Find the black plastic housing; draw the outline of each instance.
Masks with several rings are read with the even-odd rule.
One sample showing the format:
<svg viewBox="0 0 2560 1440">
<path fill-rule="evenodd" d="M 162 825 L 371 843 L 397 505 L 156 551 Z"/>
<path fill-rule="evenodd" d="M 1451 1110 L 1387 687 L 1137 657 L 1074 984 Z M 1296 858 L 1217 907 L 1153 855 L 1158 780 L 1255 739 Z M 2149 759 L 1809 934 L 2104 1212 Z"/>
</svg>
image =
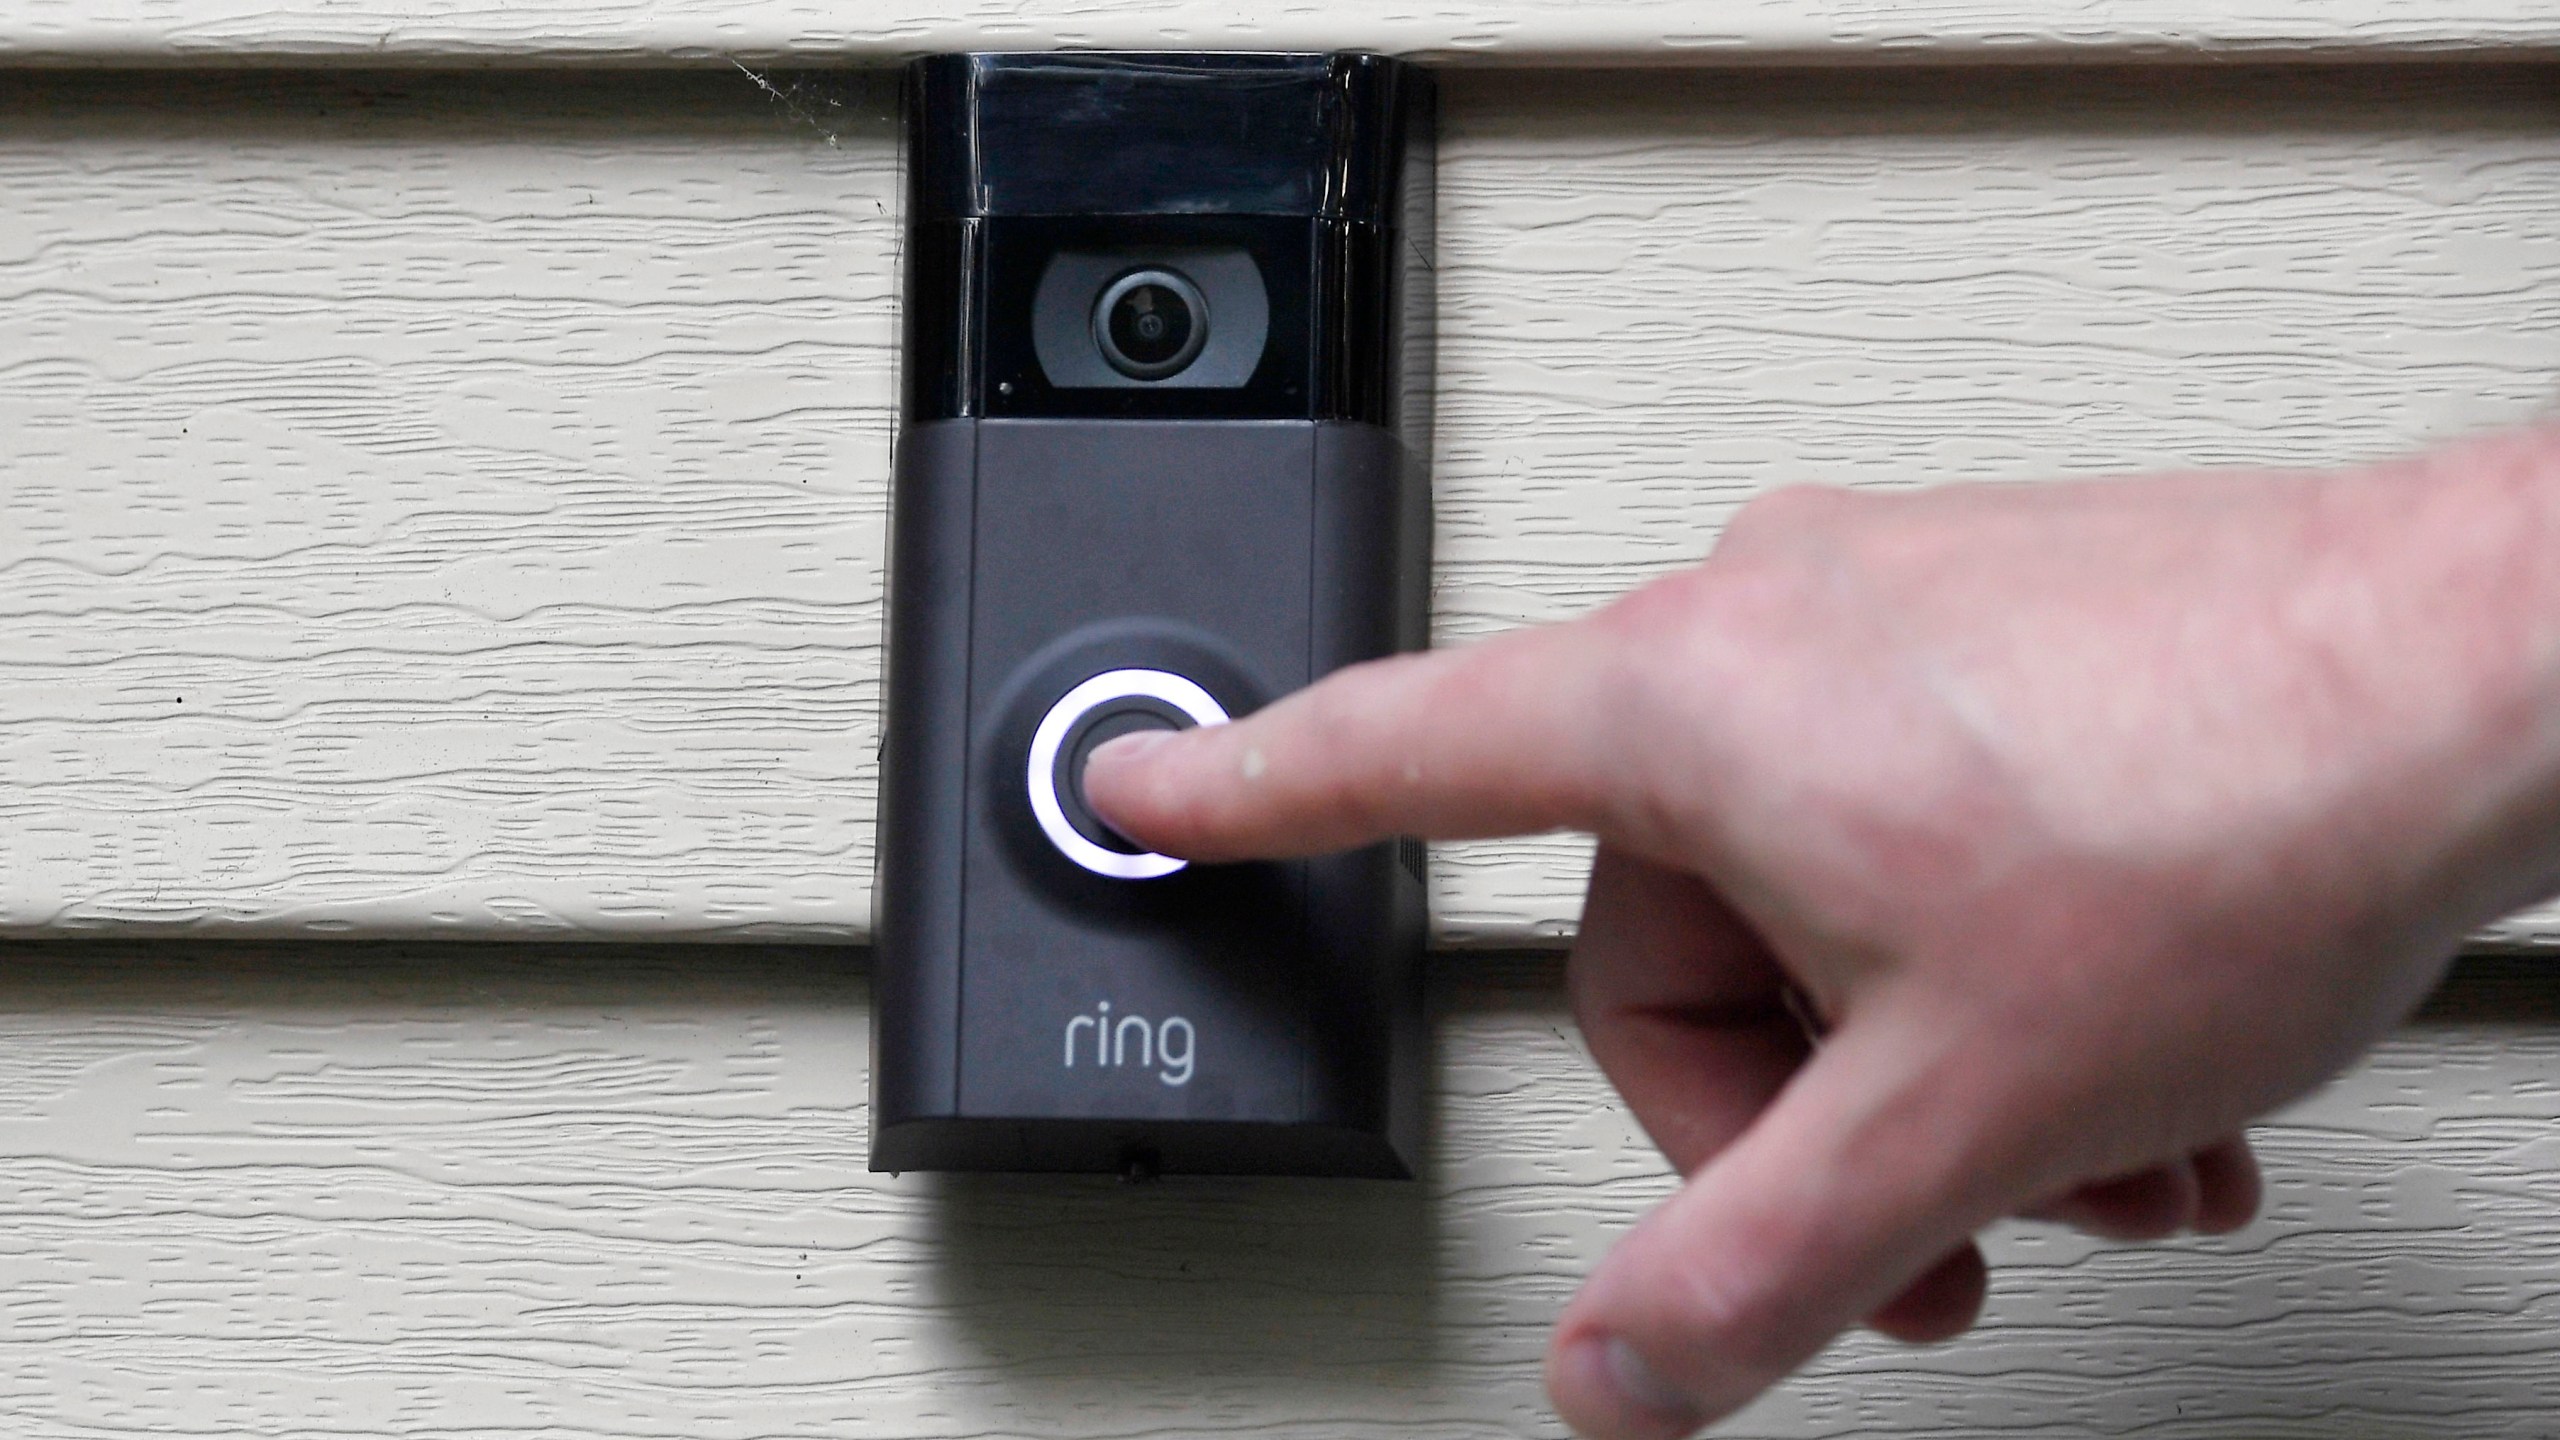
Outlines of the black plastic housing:
<svg viewBox="0 0 2560 1440">
<path fill-rule="evenodd" d="M 990 417 L 1286 418 L 1357 421 L 1396 430 L 1419 455 L 1430 429 L 1434 89 L 1425 71 L 1374 55 L 1063 54 L 938 55 L 908 70 L 908 203 L 903 398 L 909 420 Z M 1046 384 L 1030 351 L 1027 301 L 1049 254 L 1077 243 L 1233 244 L 1253 250 L 1269 280 L 1294 292 L 1273 297 L 1276 328 L 1266 367 L 1241 394 L 1152 389 L 1061 392 Z"/>
<path fill-rule="evenodd" d="M 876 886 L 872 1168 L 1410 1176 L 1422 1139 L 1427 1037 L 1420 1004 L 1424 896 L 1420 846 L 1404 842 L 1296 862 L 1193 867 L 1158 879 L 1115 879 L 1071 864 L 1036 822 L 1023 777 L 1041 718 L 1081 681 L 1134 668 L 1186 677 L 1238 716 L 1344 665 L 1424 644 L 1428 567 L 1432 86 L 1420 71 L 1372 56 L 1070 54 L 937 56 L 910 67 L 903 408 L 892 503 L 886 718 Z M 1034 350 L 1030 314 L 1043 274 L 1061 252 L 1200 254 L 1249 253 L 1268 300 L 1268 335 L 1248 376 L 1218 385 L 1056 383 Z"/>
</svg>

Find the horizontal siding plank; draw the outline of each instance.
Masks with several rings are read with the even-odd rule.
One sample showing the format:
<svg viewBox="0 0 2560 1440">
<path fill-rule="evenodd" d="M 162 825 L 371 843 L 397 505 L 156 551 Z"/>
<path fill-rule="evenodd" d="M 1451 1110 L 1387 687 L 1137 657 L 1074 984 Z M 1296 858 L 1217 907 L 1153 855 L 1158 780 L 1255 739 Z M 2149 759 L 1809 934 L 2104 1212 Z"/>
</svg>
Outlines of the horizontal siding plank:
<svg viewBox="0 0 2560 1440">
<path fill-rule="evenodd" d="M 856 939 L 867 926 L 897 204 L 893 83 L 883 74 L 17 74 L 0 85 L 0 930 Z M 1444 161 L 1438 635 L 1452 642 L 1578 613 L 1703 553 L 1736 505 L 1790 480 L 1892 486 L 2200 463 L 2332 464 L 2518 419 L 2550 401 L 2560 362 L 2560 91 L 2547 68 L 1452 75 Z M 1557 837 L 1439 850 L 1433 907 L 1446 945 L 1550 944 L 1571 932 L 1588 845 Z M 2548 910 L 2498 929 L 2503 944 L 2560 944 Z"/>
<path fill-rule="evenodd" d="M 0 63 L 173 64 L 595 63 L 670 64 L 879 62 L 930 50 L 1075 47 L 1261 49 L 1372 48 L 1462 63 L 1636 64 L 2094 57 L 2357 57 L 2560 51 L 2560 23 L 2539 0 L 2476 0 L 2415 6 L 2371 0 L 1933 0 L 1915 4 L 1841 0 L 1513 0 L 1492 6 L 1433 2 L 1385 8 L 1334 1 L 1244 8 L 1187 0 L 926 4 L 914 0 L 847 6 L 812 0 L 538 0 L 501 6 L 426 8 L 376 0 L 23 0 L 0 17 Z"/>
<path fill-rule="evenodd" d="M 1 1405 L 13 1432 L 51 1437 L 544 1435 L 558 1440 L 1234 1436 L 1244 1440 L 1561 1435 L 1537 1388 L 1546 1327 L 1611 1241 L 1670 1189 L 1670 1177 L 1580 1051 L 1551 960 L 1487 957 L 1439 967 L 1437 1150 L 1422 1184 L 893 1178 L 864 1172 L 867 990 L 849 951 L 710 948 L 154 945 L 0 945 Z M 2177 1440 L 2548 1437 L 2560 1406 L 2560 995 L 2538 967 L 2468 972 L 2439 1007 L 2333 1086 L 2257 1130 L 2270 1184 L 2266 1218 L 2238 1236 L 2129 1248 L 2014 1226 L 1992 1237 L 1995 1277 L 1982 1329 L 1954 1345 L 1917 1351 L 1857 1336 L 1718 1433 L 1771 1440 L 2071 1440 L 2131 1433 Z"/>
</svg>

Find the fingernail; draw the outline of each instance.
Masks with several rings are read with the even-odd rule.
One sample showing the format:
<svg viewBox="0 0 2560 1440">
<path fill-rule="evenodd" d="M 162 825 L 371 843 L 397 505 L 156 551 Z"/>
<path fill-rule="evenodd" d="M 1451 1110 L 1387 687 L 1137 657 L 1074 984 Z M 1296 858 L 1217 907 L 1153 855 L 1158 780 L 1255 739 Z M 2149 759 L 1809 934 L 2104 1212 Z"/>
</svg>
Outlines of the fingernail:
<svg viewBox="0 0 2560 1440">
<path fill-rule="evenodd" d="M 1636 1407 L 1660 1413 L 1666 1419 L 1680 1419 L 1692 1424 L 1700 1423 L 1698 1407 L 1688 1396 L 1668 1383 L 1623 1339 L 1611 1337 L 1604 1342 L 1604 1357 L 1608 1372 L 1624 1397 Z"/>
<path fill-rule="evenodd" d="M 1678 1426 L 1683 1434 L 1703 1426 L 1705 1417 L 1694 1400 L 1662 1378 L 1627 1342 L 1615 1336 L 1589 1343 L 1596 1352 L 1595 1373 L 1604 1378 L 1626 1408 L 1668 1426 Z"/>
</svg>

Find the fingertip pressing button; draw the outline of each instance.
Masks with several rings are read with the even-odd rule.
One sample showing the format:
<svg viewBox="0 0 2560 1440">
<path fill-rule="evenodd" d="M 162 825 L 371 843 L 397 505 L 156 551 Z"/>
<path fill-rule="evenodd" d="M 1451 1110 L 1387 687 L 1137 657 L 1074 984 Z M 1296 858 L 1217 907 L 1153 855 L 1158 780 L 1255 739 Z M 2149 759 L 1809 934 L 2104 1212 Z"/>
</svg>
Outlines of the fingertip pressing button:
<svg viewBox="0 0 2560 1440">
<path fill-rule="evenodd" d="M 1111 739 L 1149 729 L 1183 729 L 1225 722 L 1229 718 L 1223 707 L 1193 680 L 1160 670 L 1128 669 L 1099 674 L 1072 688 L 1051 707 L 1033 734 L 1026 777 L 1031 808 L 1044 834 L 1064 856 L 1089 872 L 1120 879 L 1156 878 L 1183 870 L 1188 862 L 1142 850 L 1101 820 L 1084 797 L 1083 777 L 1092 752 Z"/>
<path fill-rule="evenodd" d="M 1145 697 L 1130 697 L 1097 705 L 1071 727 L 1059 753 L 1055 782 L 1063 813 L 1070 826 L 1091 841 L 1121 853 L 1133 855 L 1144 853 L 1142 848 L 1119 833 L 1093 809 L 1085 791 L 1085 774 L 1091 755 L 1110 740 L 1147 730 L 1191 729 L 1196 722 L 1162 702 Z"/>
</svg>

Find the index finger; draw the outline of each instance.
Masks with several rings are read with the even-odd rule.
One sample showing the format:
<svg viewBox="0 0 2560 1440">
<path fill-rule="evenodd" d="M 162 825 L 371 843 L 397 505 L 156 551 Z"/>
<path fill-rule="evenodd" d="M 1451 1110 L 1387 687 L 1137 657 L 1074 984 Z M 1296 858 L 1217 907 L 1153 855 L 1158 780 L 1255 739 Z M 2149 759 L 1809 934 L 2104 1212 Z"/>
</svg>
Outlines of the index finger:
<svg viewBox="0 0 2560 1440">
<path fill-rule="evenodd" d="M 1584 621 L 1517 631 L 1469 647 L 1393 657 L 1346 668 L 1239 721 L 1177 733 L 1156 732 L 1114 740 L 1095 752 L 1085 773 L 1086 797 L 1105 820 L 1148 849 L 1207 862 L 1324 853 L 1401 835 L 1454 839 L 1566 829 L 1601 829 L 1611 787 L 1611 684 L 1617 649 Z"/>
</svg>

